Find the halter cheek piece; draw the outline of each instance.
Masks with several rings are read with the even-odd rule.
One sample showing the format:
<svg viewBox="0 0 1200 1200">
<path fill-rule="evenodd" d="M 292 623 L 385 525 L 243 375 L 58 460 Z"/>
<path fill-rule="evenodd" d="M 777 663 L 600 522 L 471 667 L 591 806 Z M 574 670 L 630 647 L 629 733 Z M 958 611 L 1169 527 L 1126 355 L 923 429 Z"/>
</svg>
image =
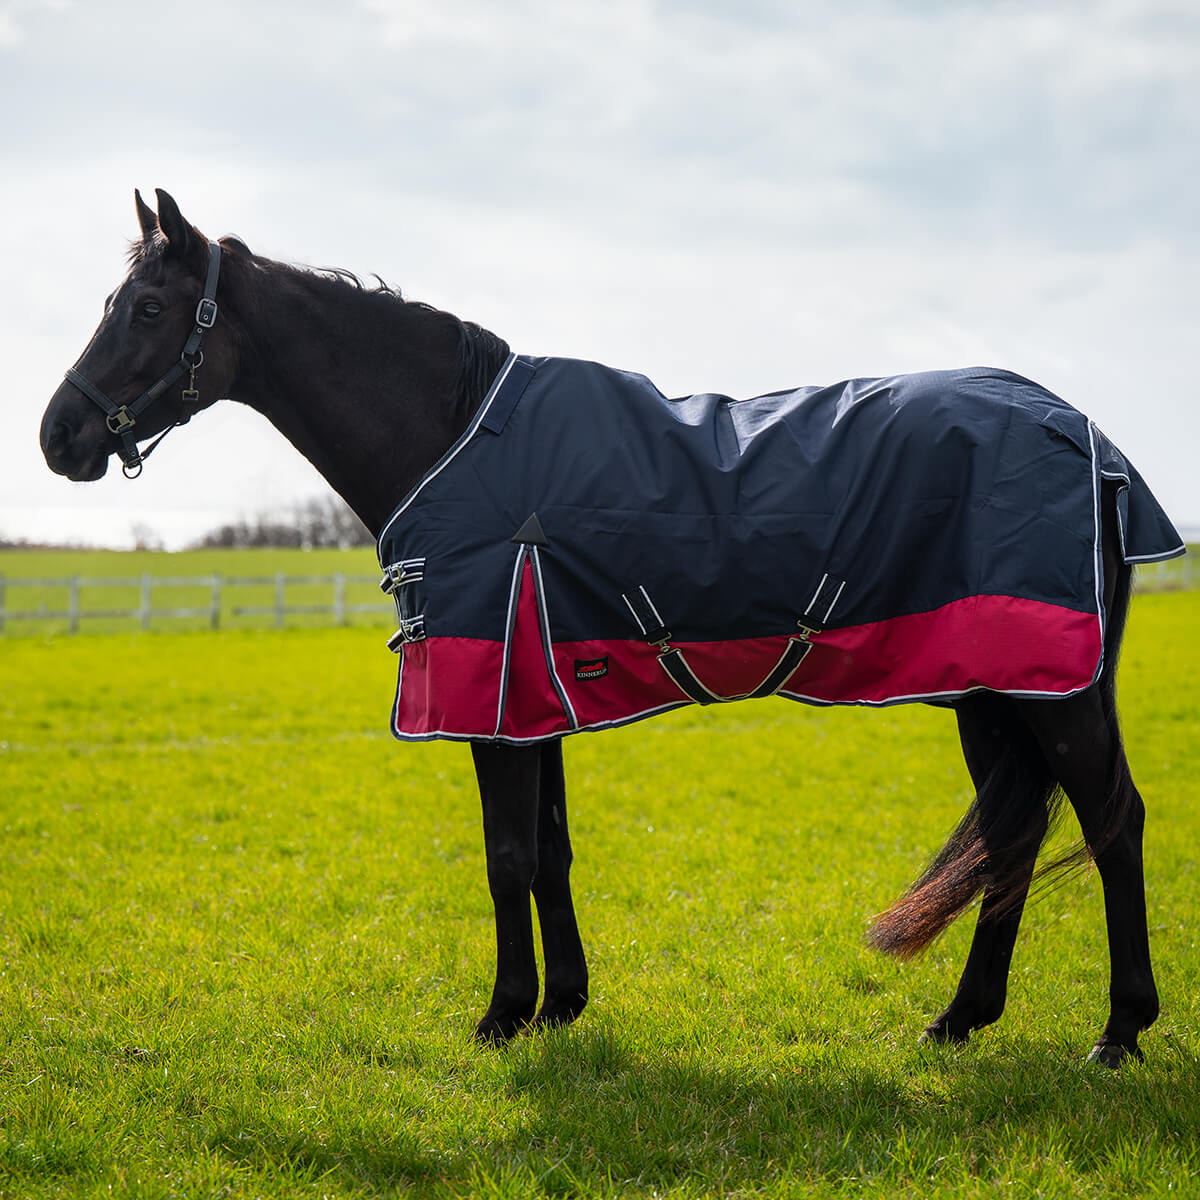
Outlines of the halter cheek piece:
<svg viewBox="0 0 1200 1200">
<path fill-rule="evenodd" d="M 130 404 L 118 406 L 108 396 L 73 367 L 65 371 L 65 378 L 105 412 L 107 428 L 122 439 L 118 452 L 122 460 L 122 469 L 127 478 L 136 478 L 141 472 L 143 462 L 170 430 L 189 421 L 190 414 L 168 426 L 143 452 L 139 450 L 133 430 L 138 416 L 186 373 L 189 377 L 188 385 L 180 394 L 185 404 L 196 404 L 200 398 L 195 386 L 195 373 L 204 360 L 201 346 L 205 333 L 214 326 L 219 311 L 215 298 L 219 276 L 221 251 L 217 243 L 209 241 L 210 254 L 203 294 L 197 305 L 193 328 L 186 341 L 178 361 L 155 383 Z"/>
</svg>

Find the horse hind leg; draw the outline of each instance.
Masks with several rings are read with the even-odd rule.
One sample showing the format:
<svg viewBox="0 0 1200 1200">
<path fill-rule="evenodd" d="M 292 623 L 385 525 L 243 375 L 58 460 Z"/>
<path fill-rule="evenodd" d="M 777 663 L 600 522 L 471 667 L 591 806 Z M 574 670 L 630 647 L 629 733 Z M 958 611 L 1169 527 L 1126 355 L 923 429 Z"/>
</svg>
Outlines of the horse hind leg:
<svg viewBox="0 0 1200 1200">
<path fill-rule="evenodd" d="M 1142 844 L 1145 811 L 1122 748 L 1111 691 L 1096 687 L 1064 700 L 1020 702 L 1020 709 L 1077 814 L 1088 849 L 1098 868 L 1103 890 L 1110 957 L 1110 1014 L 1091 1058 L 1115 1068 L 1127 1057 L 1143 1058 L 1136 1037 L 1156 1019 L 1159 1006 L 1150 959 L 1144 887 Z"/>
<path fill-rule="evenodd" d="M 983 899 L 967 961 L 951 1004 L 924 1030 L 921 1041 L 966 1043 L 972 1031 L 999 1020 L 1005 1005 L 1011 959 L 1040 844 L 1048 828 L 1053 781 L 1039 749 L 1011 701 L 1001 696 L 983 694 L 966 699 L 957 706 L 959 733 L 967 766 L 977 791 L 977 826 L 986 856 Z"/>
</svg>

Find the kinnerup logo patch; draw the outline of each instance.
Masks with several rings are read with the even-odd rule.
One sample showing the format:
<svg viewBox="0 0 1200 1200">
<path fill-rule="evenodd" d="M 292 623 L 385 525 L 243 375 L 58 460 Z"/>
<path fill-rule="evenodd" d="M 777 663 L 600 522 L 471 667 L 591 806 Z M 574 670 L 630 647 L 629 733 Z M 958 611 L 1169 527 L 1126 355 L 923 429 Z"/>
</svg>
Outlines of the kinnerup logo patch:
<svg viewBox="0 0 1200 1200">
<path fill-rule="evenodd" d="M 580 681 L 586 681 L 595 680 L 607 676 L 609 669 L 609 660 L 608 656 L 585 660 L 575 659 L 575 680 Z"/>
</svg>

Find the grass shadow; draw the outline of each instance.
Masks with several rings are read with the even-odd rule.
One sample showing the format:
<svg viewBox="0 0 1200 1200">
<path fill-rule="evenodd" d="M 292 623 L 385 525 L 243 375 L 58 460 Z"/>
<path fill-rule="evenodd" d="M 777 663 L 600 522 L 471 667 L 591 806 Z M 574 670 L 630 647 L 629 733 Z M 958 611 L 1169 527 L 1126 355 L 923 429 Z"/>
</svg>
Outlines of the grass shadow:
<svg viewBox="0 0 1200 1200">
<path fill-rule="evenodd" d="M 1196 1061 L 1171 1055 L 1154 1069 L 1135 1065 L 1120 1074 L 1085 1064 L 1070 1050 L 1039 1043 L 1009 1043 L 1003 1056 L 936 1047 L 899 1051 L 897 1063 L 875 1066 L 836 1049 L 773 1067 L 717 1064 L 704 1052 L 648 1058 L 610 1040 L 579 1045 L 550 1041 L 515 1072 L 513 1083 L 532 1104 L 519 1149 L 580 1179 L 602 1162 L 606 1178 L 665 1191 L 685 1184 L 723 1191 L 754 1188 L 783 1177 L 828 1185 L 855 1180 L 907 1185 L 940 1177 L 1008 1180 L 1016 1167 L 1044 1164 L 1051 1183 L 1061 1168 L 1106 1179 L 1126 1160 L 1158 1159 L 1158 1177 L 1195 1178 L 1200 1162 L 1195 1145 L 1195 1103 L 1200 1074 Z"/>
<path fill-rule="evenodd" d="M 1136 1066 L 1118 1075 L 1085 1065 L 1072 1052 L 1041 1043 L 1005 1043 L 1002 1055 L 938 1048 L 900 1052 L 894 1064 L 871 1066 L 848 1050 L 786 1052 L 765 1068 L 762 1054 L 722 1065 L 704 1048 L 651 1053 L 604 1030 L 577 1030 L 535 1038 L 513 1049 L 499 1070 L 483 1068 L 473 1084 L 468 1070 L 458 1084 L 464 1089 L 500 1078 L 505 1111 L 483 1135 L 435 1112 L 397 1113 L 395 1126 L 382 1138 L 374 1118 L 325 1136 L 252 1124 L 219 1132 L 205 1144 L 232 1162 L 295 1180 L 332 1176 L 344 1187 L 370 1194 L 608 1195 L 631 1192 L 727 1193 L 783 1187 L 790 1190 L 889 1189 L 1015 1184 L 1019 1195 L 1087 1188 L 1120 1192 L 1120 1179 L 1195 1183 L 1200 1167 L 1193 1130 L 1200 1074 L 1194 1061 L 1174 1055 L 1154 1069 Z M 439 1070 L 429 1061 L 420 1074 Z"/>
</svg>

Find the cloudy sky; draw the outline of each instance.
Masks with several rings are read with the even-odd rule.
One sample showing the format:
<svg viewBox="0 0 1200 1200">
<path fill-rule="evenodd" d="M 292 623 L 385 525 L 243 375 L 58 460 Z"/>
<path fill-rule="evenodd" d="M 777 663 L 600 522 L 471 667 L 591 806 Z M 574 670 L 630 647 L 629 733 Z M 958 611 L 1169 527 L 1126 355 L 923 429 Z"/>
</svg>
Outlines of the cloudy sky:
<svg viewBox="0 0 1200 1200">
<path fill-rule="evenodd" d="M 695 3 L 550 0 L 207 0 L 205 4 L 111 0 L 0 0 L 0 367 L 0 536 L 128 543 L 134 523 L 147 522 L 175 547 L 218 523 L 320 493 L 325 484 L 258 416 L 227 403 L 172 435 L 135 483 L 114 470 L 99 484 L 72 484 L 47 472 L 36 441 L 43 406 L 93 330 L 135 230 L 132 188 L 165 187 L 207 235 L 237 232 L 260 254 L 371 275 L 495 330 L 521 352 L 583 356 L 648 373 L 670 396 L 707 389 L 739 396 L 841 378 L 973 364 L 1000 365 L 1037 379 L 1094 417 L 1139 467 L 1179 525 L 1200 528 L 1200 404 L 1195 363 L 1200 302 L 1200 9 L 1194 0 L 922 0 L 701 0 Z"/>
</svg>

